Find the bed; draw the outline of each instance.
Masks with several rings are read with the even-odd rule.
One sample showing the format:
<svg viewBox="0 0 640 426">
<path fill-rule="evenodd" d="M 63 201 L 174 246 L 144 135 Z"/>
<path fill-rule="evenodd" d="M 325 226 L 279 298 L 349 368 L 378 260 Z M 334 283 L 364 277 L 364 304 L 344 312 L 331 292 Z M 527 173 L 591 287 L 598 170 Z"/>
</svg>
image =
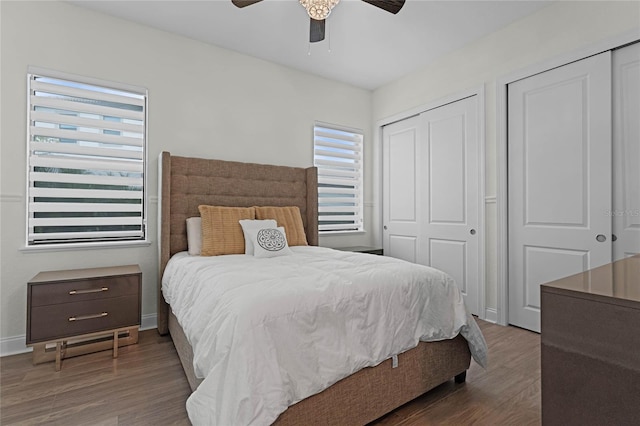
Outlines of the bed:
<svg viewBox="0 0 640 426">
<path fill-rule="evenodd" d="M 186 218 L 199 215 L 198 205 L 209 205 L 239 207 L 262 206 L 298 206 L 309 246 L 318 246 L 317 172 L 315 168 L 301 168 L 233 162 L 218 160 L 172 156 L 167 152 L 162 152 L 159 159 L 160 182 L 159 189 L 159 277 L 162 277 L 171 257 L 187 250 Z M 332 384 L 327 388 L 292 405 L 279 414 L 274 424 L 281 425 L 357 425 L 369 423 L 453 377 L 457 383 L 464 382 L 471 358 L 468 339 L 458 335 L 453 338 L 429 342 L 421 342 L 414 348 L 398 354 L 374 366 L 364 368 Z M 170 333 L 191 388 L 195 392 L 204 379 L 196 377 L 194 366 L 194 352 L 185 332 L 162 294 L 162 279 L 158 281 L 158 330 L 160 334 Z M 484 339 L 475 335 L 475 346 L 484 346 Z M 484 363 L 485 353 L 479 355 Z M 357 256 L 374 256 L 361 254 Z"/>
</svg>

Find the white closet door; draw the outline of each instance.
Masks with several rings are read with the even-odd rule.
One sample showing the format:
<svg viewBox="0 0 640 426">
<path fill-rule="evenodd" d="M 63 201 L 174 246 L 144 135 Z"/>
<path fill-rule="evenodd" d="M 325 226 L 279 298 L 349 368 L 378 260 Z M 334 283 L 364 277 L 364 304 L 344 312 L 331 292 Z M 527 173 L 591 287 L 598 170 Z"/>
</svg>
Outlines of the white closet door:
<svg viewBox="0 0 640 426">
<path fill-rule="evenodd" d="M 509 274 L 509 323 L 536 331 L 540 331 L 540 284 L 608 263 L 611 259 L 611 219 L 605 213 L 611 206 L 611 54 L 608 52 L 563 66 L 510 84 L 508 90 Z"/>
<path fill-rule="evenodd" d="M 613 112 L 614 119 L 613 142 L 613 154 L 614 158 L 613 177 L 614 187 L 612 208 L 610 212 L 613 222 L 613 233 L 618 238 L 613 244 L 613 259 L 617 260 L 640 253 L 640 42 L 635 44 L 613 51 Z"/>
<path fill-rule="evenodd" d="M 421 255 L 418 240 L 420 231 L 421 205 L 421 183 L 418 179 L 419 160 L 421 156 L 421 148 L 420 139 L 422 134 L 419 115 L 383 127 L 383 254 L 416 263 L 423 263 L 424 259 Z"/>
<path fill-rule="evenodd" d="M 477 95 L 424 112 L 419 115 L 383 127 L 383 246 L 385 254 L 442 270 L 452 276 L 461 290 L 470 313 L 479 314 L 479 232 L 483 232 L 479 227 L 479 148 Z"/>
<path fill-rule="evenodd" d="M 472 314 L 479 315 L 478 276 L 479 267 L 478 262 L 479 237 L 477 232 L 484 232 L 478 228 L 478 211 L 480 204 L 478 193 L 479 160 L 478 131 L 477 96 L 474 96 L 424 112 L 420 117 L 423 123 L 425 146 L 421 163 L 421 180 L 424 186 L 424 194 L 422 200 L 423 224 L 420 239 L 426 259 L 426 265 L 442 270 L 453 277 L 462 292 L 467 307 Z"/>
</svg>

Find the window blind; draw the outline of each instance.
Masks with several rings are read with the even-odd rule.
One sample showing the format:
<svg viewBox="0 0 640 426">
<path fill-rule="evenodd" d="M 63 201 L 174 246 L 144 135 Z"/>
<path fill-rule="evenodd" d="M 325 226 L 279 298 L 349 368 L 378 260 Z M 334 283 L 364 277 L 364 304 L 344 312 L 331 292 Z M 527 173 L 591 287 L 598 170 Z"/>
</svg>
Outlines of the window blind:
<svg viewBox="0 0 640 426">
<path fill-rule="evenodd" d="M 145 239 L 145 151 L 146 91 L 137 92 L 115 89 L 107 85 L 89 84 L 68 79 L 43 75 L 29 74 L 28 151 L 28 198 L 27 245 L 133 240 Z"/>
<path fill-rule="evenodd" d="M 363 153 L 363 136 L 361 132 L 354 131 L 336 127 L 316 124 L 314 128 L 314 164 L 318 169 L 318 191 L 319 233 L 332 233 L 363 230 L 363 169 L 362 165 Z"/>
</svg>

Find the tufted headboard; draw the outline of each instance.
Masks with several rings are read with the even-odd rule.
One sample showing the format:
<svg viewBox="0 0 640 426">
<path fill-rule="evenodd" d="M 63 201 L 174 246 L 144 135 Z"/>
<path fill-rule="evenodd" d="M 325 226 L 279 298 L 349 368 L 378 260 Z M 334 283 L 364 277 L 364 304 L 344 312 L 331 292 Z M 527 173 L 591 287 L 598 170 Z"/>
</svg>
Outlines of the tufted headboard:
<svg viewBox="0 0 640 426">
<path fill-rule="evenodd" d="M 301 212 L 308 243 L 313 246 L 318 244 L 317 168 L 303 168 L 236 162 L 208 159 L 171 156 L 170 152 L 161 152 L 159 159 L 159 203 L 158 234 L 159 250 L 158 303 L 157 321 L 159 334 L 168 333 L 168 321 L 169 307 L 162 296 L 161 285 L 162 276 L 167 263 L 173 254 L 187 250 L 186 223 L 187 218 L 199 215 L 198 206 L 202 204 L 209 205 L 246 207 L 255 206 L 298 206 Z"/>
</svg>

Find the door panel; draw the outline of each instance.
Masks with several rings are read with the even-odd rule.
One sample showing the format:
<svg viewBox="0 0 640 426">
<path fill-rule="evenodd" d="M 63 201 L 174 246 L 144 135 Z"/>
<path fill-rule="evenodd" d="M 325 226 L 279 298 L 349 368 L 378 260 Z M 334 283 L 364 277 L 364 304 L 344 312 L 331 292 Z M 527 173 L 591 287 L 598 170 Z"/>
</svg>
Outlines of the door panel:
<svg viewBox="0 0 640 426">
<path fill-rule="evenodd" d="M 540 331 L 539 300 L 539 288 L 540 284 L 608 263 L 611 259 L 611 220 L 604 213 L 611 204 L 611 57 L 608 52 L 514 82 L 508 88 L 509 271 L 509 323 L 536 331 Z M 600 241 L 596 238 L 600 233 L 605 241 Z"/>
<path fill-rule="evenodd" d="M 383 249 L 386 256 L 388 251 L 392 255 L 390 256 L 405 260 L 416 264 L 417 242 L 417 238 L 413 236 L 391 235 L 388 240 L 388 246 Z"/>
<path fill-rule="evenodd" d="M 422 210 L 426 213 L 421 232 L 423 249 L 429 266 L 435 267 L 451 275 L 456 281 L 463 294 L 466 306 L 472 314 L 479 314 L 478 239 L 478 228 L 480 201 L 478 195 L 479 157 L 478 134 L 478 112 L 477 97 L 473 96 L 420 114 L 424 124 L 426 158 L 421 159 L 421 164 L 426 164 L 421 173 L 425 193 Z"/>
<path fill-rule="evenodd" d="M 466 173 L 465 155 L 466 151 L 465 124 L 465 118 L 464 114 L 446 117 L 439 120 L 431 119 L 428 126 L 429 132 L 429 151 L 428 155 L 429 163 L 428 173 L 430 186 L 429 191 L 429 215 L 431 223 L 465 223 Z"/>
<path fill-rule="evenodd" d="M 420 228 L 419 218 L 421 217 L 420 206 L 420 183 L 418 179 L 418 161 L 421 149 L 419 141 L 421 133 L 419 117 L 415 116 L 408 119 L 383 127 L 383 247 L 385 255 L 419 263 L 419 246 L 417 242 Z"/>
<path fill-rule="evenodd" d="M 417 152 L 417 129 L 408 129 L 405 131 L 399 132 L 390 136 L 393 144 L 388 151 L 389 171 L 389 185 L 391 190 L 389 194 L 389 220 L 396 222 L 401 222 L 416 223 L 417 218 L 416 203 L 416 169 L 415 160 Z"/>
<path fill-rule="evenodd" d="M 583 227 L 587 225 L 586 220 L 587 212 L 588 164 L 582 160 L 588 155 L 590 139 L 585 135 L 587 119 L 584 96 L 588 80 L 586 76 L 580 76 L 555 85 L 547 85 L 524 92 L 521 101 L 525 110 L 525 119 L 526 133 L 522 141 L 522 159 L 524 186 L 523 191 L 525 219 L 524 225 L 543 225 L 547 227 Z M 557 109 L 548 107 L 552 105 L 562 105 L 560 115 Z M 550 166 L 550 155 L 553 155 L 553 163 L 559 167 Z"/>
<path fill-rule="evenodd" d="M 534 314 L 540 311 L 540 294 L 539 287 L 540 283 L 546 283 L 554 280 L 558 277 L 565 277 L 574 274 L 576 270 L 580 271 L 588 269 L 589 261 L 589 252 L 584 250 L 558 249 L 553 247 L 531 246 L 524 246 L 524 260 L 523 264 L 524 272 L 524 286 L 526 290 L 523 294 L 523 299 L 519 302 L 524 309 L 530 311 Z"/>
<path fill-rule="evenodd" d="M 640 51 L 640 42 L 617 50 L 613 52 L 613 108 L 615 124 L 613 134 L 613 153 L 614 159 L 613 178 L 614 182 L 613 205 L 610 212 L 613 222 L 613 233 L 617 236 L 617 240 L 613 243 L 613 261 L 640 253 L 640 119 Z"/>
</svg>

